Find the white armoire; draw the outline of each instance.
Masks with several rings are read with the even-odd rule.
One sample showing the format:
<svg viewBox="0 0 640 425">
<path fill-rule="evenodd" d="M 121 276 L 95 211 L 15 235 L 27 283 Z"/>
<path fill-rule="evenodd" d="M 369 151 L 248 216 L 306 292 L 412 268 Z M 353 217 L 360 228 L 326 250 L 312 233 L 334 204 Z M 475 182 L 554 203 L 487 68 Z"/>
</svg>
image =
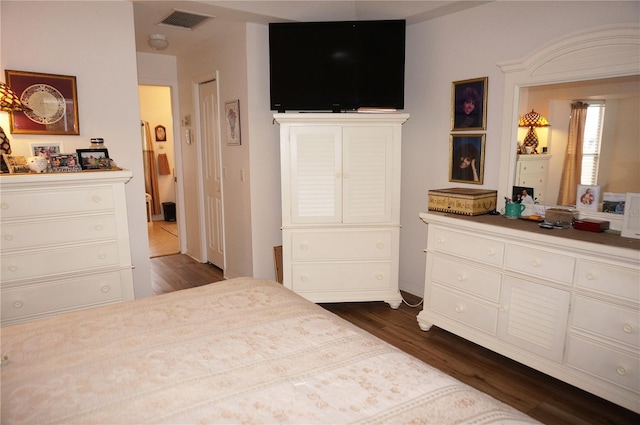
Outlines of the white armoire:
<svg viewBox="0 0 640 425">
<path fill-rule="evenodd" d="M 283 256 L 283 285 L 314 302 L 385 301 L 393 308 L 397 308 L 402 300 L 398 287 L 401 139 L 402 125 L 410 115 L 402 113 L 277 113 L 273 117 L 280 126 Z"/>
</svg>

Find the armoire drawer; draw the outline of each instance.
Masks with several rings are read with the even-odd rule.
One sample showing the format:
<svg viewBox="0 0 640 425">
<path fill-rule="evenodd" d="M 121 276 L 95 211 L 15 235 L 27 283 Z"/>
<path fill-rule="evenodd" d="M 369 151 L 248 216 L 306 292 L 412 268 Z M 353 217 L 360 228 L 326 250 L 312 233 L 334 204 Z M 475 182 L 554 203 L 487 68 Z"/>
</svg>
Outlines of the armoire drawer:
<svg viewBox="0 0 640 425">
<path fill-rule="evenodd" d="M 28 190 L 13 192 L 9 191 L 3 192 L 3 196 L 0 202 L 0 211 L 3 219 L 35 217 L 39 216 L 50 217 L 54 215 L 112 211 L 114 207 L 114 198 L 113 189 L 109 186 L 89 186 L 87 187 L 59 187 L 54 190 L 48 191 L 39 190 L 35 192 Z"/>
<path fill-rule="evenodd" d="M 575 258 L 539 249 L 531 248 L 523 246 L 510 244 L 507 248 L 505 267 L 507 269 L 519 273 L 551 280 L 569 285 L 573 283 L 573 276 L 575 268 Z"/>
<path fill-rule="evenodd" d="M 574 302 L 573 310 L 572 327 L 578 329 L 598 335 L 622 343 L 630 345 L 636 350 L 640 349 L 640 316 L 639 311 L 577 295 Z"/>
<path fill-rule="evenodd" d="M 293 261 L 304 260 L 316 260 L 347 259 L 351 260 L 368 259 L 391 259 L 393 240 L 393 230 L 377 230 L 375 231 L 324 231 L 320 232 L 296 231 L 291 234 L 291 253 Z"/>
<path fill-rule="evenodd" d="M 469 293 L 496 303 L 499 301 L 501 286 L 501 277 L 500 272 L 474 267 L 472 263 L 455 260 L 449 257 L 444 257 L 435 253 L 432 258 L 433 264 L 431 271 L 431 280 L 451 288 Z"/>
<path fill-rule="evenodd" d="M 314 291 L 314 292 L 331 291 L 378 290 L 391 290 L 392 279 L 390 262 L 334 263 L 293 263 L 292 268 L 292 289 L 297 292 Z"/>
<path fill-rule="evenodd" d="M 493 240 L 452 231 L 437 227 L 429 228 L 429 249 L 454 255 L 496 266 L 501 266 L 503 261 L 505 246 L 503 242 Z"/>
<path fill-rule="evenodd" d="M 120 273 L 116 271 L 99 275 L 55 281 L 39 284 L 24 285 L 19 287 L 2 289 L 1 304 L 1 315 L 2 324 L 9 322 L 16 322 L 22 318 L 91 305 L 120 301 L 123 297 Z"/>
<path fill-rule="evenodd" d="M 576 281 L 576 287 L 587 289 L 621 298 L 628 301 L 640 302 L 640 271 L 636 269 L 627 268 L 581 259 L 578 262 L 578 269 Z"/>
<path fill-rule="evenodd" d="M 115 238 L 117 235 L 116 220 L 113 214 L 102 214 L 43 221 L 30 221 L 3 223 L 1 232 L 2 236 L 1 247 L 3 251 L 33 247 L 41 247 L 51 245 L 65 244 L 110 238 Z"/>
<path fill-rule="evenodd" d="M 570 335 L 567 346 L 566 363 L 573 367 L 636 392 L 640 391 L 640 358 L 636 355 L 626 352 L 620 351 L 598 343 L 594 341 L 579 337 L 575 335 Z"/>
<path fill-rule="evenodd" d="M 47 270 L 45 275 L 50 276 L 60 273 L 71 273 L 75 271 L 86 270 L 117 265 L 119 261 L 118 247 L 116 240 L 102 243 L 84 244 L 56 249 L 25 251 L 19 253 L 3 254 L 2 261 L 1 277 L 3 284 L 17 280 L 38 277 L 44 275 L 43 270 Z M 39 265 L 46 265 L 46 267 L 39 267 Z"/>
<path fill-rule="evenodd" d="M 428 301 L 428 308 L 433 311 L 447 317 L 463 323 L 471 327 L 495 336 L 497 332 L 498 308 L 480 303 L 473 300 L 442 289 L 438 285 L 433 285 L 430 291 L 430 295 Z"/>
</svg>

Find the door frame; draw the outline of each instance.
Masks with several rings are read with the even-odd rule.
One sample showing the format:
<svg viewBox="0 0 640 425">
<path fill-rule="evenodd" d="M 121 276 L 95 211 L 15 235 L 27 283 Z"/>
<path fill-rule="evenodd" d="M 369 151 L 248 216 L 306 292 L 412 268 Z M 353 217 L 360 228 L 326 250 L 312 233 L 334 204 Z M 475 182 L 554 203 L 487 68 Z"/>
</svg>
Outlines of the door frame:
<svg viewBox="0 0 640 425">
<path fill-rule="evenodd" d="M 199 86 L 204 83 L 214 81 L 216 85 L 216 105 L 218 116 L 217 135 L 220 141 L 220 149 L 218 153 L 219 163 L 220 169 L 222 173 L 221 180 L 221 189 L 222 215 L 221 219 L 222 223 L 223 264 L 223 274 L 226 269 L 226 240 L 224 206 L 224 170 L 222 166 L 222 141 L 220 113 L 220 89 L 219 72 L 217 69 L 214 73 L 202 76 L 192 82 L 192 87 L 194 103 L 194 115 L 195 123 L 194 130 L 196 134 L 192 134 L 192 140 L 197 137 L 200 140 L 202 125 L 200 118 L 201 111 Z M 197 164 L 198 201 L 199 221 L 199 227 L 201 230 L 200 234 L 206 234 L 206 223 L 204 175 L 204 167 L 203 162 L 205 158 L 203 151 L 203 143 L 197 143 L 196 147 L 199 160 Z M 207 238 L 205 236 L 200 238 L 200 242 L 201 262 L 208 262 L 207 249 Z"/>
</svg>

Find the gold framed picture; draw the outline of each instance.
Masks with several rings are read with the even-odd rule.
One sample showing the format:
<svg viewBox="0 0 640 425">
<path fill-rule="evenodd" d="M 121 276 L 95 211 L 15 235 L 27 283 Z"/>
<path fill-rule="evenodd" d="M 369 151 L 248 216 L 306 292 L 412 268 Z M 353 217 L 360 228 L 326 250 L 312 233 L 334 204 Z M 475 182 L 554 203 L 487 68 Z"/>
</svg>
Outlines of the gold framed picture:
<svg viewBox="0 0 640 425">
<path fill-rule="evenodd" d="M 21 102 L 30 107 L 31 111 L 10 112 L 10 132 L 17 134 L 73 135 L 80 135 L 78 112 L 76 80 L 76 76 L 50 74 L 10 70 L 6 70 L 5 74 L 7 83 L 20 98 Z"/>
<path fill-rule="evenodd" d="M 486 130 L 487 93 L 488 81 L 488 76 L 479 78 L 452 82 L 452 89 L 451 127 L 453 131 L 476 130 Z"/>
</svg>

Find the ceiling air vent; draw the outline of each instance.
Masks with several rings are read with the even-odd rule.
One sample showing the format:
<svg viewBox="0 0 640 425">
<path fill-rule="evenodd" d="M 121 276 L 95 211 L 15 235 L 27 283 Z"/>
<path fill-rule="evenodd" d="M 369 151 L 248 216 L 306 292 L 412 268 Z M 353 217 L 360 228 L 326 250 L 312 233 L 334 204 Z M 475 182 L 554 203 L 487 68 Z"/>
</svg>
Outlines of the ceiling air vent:
<svg viewBox="0 0 640 425">
<path fill-rule="evenodd" d="M 183 29 L 192 30 L 197 26 L 214 17 L 214 16 L 198 14 L 196 13 L 177 10 L 173 10 L 170 14 L 163 19 L 158 25 L 169 26 Z"/>
</svg>

